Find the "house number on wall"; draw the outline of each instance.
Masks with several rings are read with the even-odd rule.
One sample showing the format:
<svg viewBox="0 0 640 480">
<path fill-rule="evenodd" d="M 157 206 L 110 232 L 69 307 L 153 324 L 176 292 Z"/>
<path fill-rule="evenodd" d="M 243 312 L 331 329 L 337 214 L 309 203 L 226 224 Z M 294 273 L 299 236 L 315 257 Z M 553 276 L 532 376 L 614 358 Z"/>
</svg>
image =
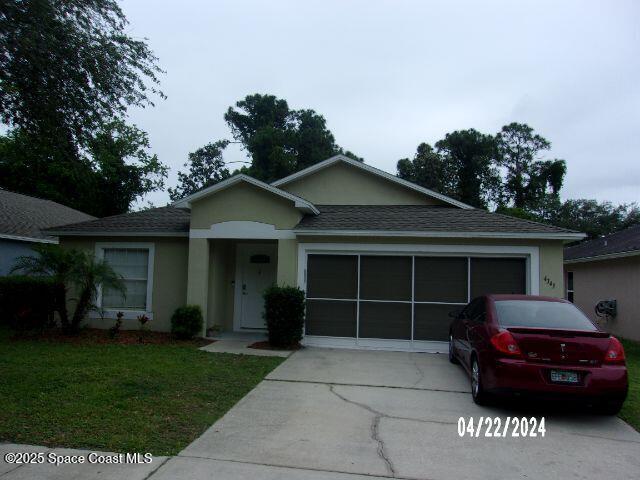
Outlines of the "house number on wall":
<svg viewBox="0 0 640 480">
<path fill-rule="evenodd" d="M 554 288 L 555 290 L 556 283 L 549 278 L 549 277 L 545 275 L 544 279 L 543 279 L 546 284 L 552 288 Z"/>
</svg>

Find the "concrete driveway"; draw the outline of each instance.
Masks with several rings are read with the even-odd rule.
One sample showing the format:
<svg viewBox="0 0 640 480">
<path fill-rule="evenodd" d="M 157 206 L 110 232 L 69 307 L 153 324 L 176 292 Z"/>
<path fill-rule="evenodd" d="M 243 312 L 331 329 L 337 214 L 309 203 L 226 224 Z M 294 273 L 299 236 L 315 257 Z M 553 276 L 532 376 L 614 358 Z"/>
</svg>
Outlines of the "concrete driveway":
<svg viewBox="0 0 640 480">
<path fill-rule="evenodd" d="M 637 478 L 640 471 L 640 435 L 620 419 L 580 414 L 547 416 L 545 438 L 460 438 L 457 432 L 458 418 L 524 416 L 526 412 L 477 407 L 472 401 L 466 376 L 460 367 L 450 365 L 445 355 L 391 352 L 318 349 L 308 348 L 291 356 L 221 419 L 176 457 L 167 461 L 151 478 L 159 479 L 315 479 L 399 478 L 420 479 L 607 478 Z"/>
</svg>

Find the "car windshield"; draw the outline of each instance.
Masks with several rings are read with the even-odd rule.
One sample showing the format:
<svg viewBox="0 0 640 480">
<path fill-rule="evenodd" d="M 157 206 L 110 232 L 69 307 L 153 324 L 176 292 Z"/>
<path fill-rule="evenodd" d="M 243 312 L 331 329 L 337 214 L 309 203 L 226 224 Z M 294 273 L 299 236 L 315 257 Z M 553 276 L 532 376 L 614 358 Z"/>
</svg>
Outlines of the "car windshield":
<svg viewBox="0 0 640 480">
<path fill-rule="evenodd" d="M 567 303 L 532 300 L 501 300 L 495 302 L 499 324 L 504 327 L 520 327 L 543 328 L 589 331 L 598 331 L 593 323 L 575 306 Z"/>
</svg>

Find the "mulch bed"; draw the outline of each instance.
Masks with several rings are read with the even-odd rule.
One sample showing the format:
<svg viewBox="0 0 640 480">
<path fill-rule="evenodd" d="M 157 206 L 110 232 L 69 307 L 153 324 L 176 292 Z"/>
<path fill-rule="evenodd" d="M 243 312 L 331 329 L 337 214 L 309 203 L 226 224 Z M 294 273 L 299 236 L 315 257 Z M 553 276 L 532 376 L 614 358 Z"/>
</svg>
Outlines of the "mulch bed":
<svg viewBox="0 0 640 480">
<path fill-rule="evenodd" d="M 302 348 L 302 345 L 298 343 L 289 347 L 283 348 L 271 346 L 268 341 L 260 341 L 252 344 L 246 348 L 250 348 L 266 350 L 287 351 L 298 350 Z"/>
<path fill-rule="evenodd" d="M 32 334 L 16 334 L 13 338 L 17 340 L 27 339 L 32 340 L 34 339 L 59 343 L 66 343 L 82 345 L 101 344 L 139 345 L 140 343 L 158 345 L 186 345 L 200 347 L 213 343 L 215 340 L 199 338 L 195 338 L 191 340 L 179 340 L 174 338 L 170 333 L 149 331 L 145 333 L 143 342 L 140 342 L 138 330 L 121 330 L 116 337 L 112 338 L 109 334 L 108 330 L 89 328 L 84 328 L 76 335 L 67 335 L 58 329 L 53 329 L 42 333 Z"/>
</svg>

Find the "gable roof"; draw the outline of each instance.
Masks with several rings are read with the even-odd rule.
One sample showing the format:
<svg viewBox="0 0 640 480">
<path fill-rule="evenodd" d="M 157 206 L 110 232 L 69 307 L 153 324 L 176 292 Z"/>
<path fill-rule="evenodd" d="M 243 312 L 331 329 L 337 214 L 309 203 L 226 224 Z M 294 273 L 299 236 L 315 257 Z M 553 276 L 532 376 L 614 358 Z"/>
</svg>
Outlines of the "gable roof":
<svg viewBox="0 0 640 480">
<path fill-rule="evenodd" d="M 223 181 L 206 188 L 173 203 L 173 206 L 179 208 L 190 208 L 192 202 L 230 187 L 241 182 L 245 182 L 267 191 L 281 197 L 294 202 L 295 207 L 307 213 L 319 213 L 316 207 L 310 202 L 300 197 L 263 182 L 245 174 L 237 174 Z"/>
<path fill-rule="evenodd" d="M 340 162 L 347 164 L 365 171 L 371 174 L 376 175 L 387 180 L 441 201 L 459 208 L 468 209 L 472 209 L 473 207 L 464 203 L 439 193 L 403 179 L 384 171 L 364 163 L 339 154 L 276 181 L 270 184 L 275 187 L 279 187 L 312 174 Z"/>
<path fill-rule="evenodd" d="M 401 206 L 385 205 L 364 206 L 358 205 L 319 205 L 320 215 L 314 216 L 305 216 L 294 229 L 296 234 L 305 235 L 399 236 L 418 237 L 524 238 L 571 240 L 583 238 L 584 234 L 574 231 L 486 211 L 482 209 L 464 209 L 440 206 L 416 205 L 405 205 Z"/>
<path fill-rule="evenodd" d="M 566 263 L 575 263 L 583 261 L 597 260 L 635 255 L 640 255 L 640 223 L 621 231 L 606 236 L 581 243 L 577 245 L 565 248 L 564 253 L 564 259 Z"/>
<path fill-rule="evenodd" d="M 48 233 L 58 235 L 117 236 L 122 235 L 146 236 L 188 236 L 190 221 L 190 213 L 188 209 L 169 207 L 161 207 L 106 217 L 78 223 L 51 228 Z"/>
<path fill-rule="evenodd" d="M 56 239 L 48 233 L 43 232 L 43 229 L 57 225 L 89 220 L 95 217 L 55 202 L 0 189 L 0 238 L 23 241 L 47 243 L 57 243 Z"/>
</svg>

